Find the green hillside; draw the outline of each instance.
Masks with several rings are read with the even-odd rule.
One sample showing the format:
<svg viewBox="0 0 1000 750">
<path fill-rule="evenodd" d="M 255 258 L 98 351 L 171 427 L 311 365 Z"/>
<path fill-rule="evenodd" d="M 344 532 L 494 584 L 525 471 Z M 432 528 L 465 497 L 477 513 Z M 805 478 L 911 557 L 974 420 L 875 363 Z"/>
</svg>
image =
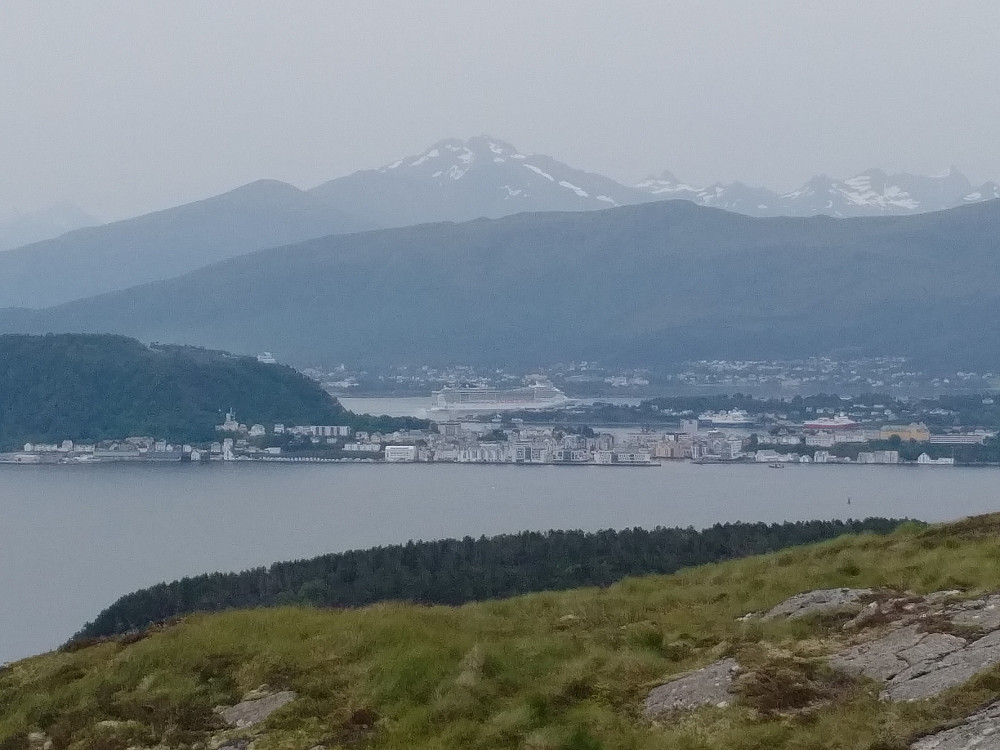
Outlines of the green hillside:
<svg viewBox="0 0 1000 750">
<path fill-rule="evenodd" d="M 119 335 L 60 335 L 38 336 L 0 335 L 0 450 L 16 448 L 27 442 L 48 442 L 66 439 L 92 440 L 120 438 L 132 435 L 149 435 L 175 441 L 210 441 L 226 410 L 232 408 L 243 419 L 261 423 L 377 425 L 393 428 L 394 420 L 374 420 L 348 412 L 320 386 L 289 367 L 260 364 L 256 359 L 190 347 L 172 346 L 149 347 Z M 398 420 L 401 425 L 414 420 Z"/>
<path fill-rule="evenodd" d="M 82 638 L 121 634 L 142 629 L 154 623 L 194 612 L 295 604 L 346 607 L 396 600 L 427 604 L 459 604 L 533 592 L 610 584 L 628 576 L 674 572 L 683 567 L 754 555 L 859 532 L 885 534 L 894 530 L 904 521 L 870 517 L 864 520 L 718 524 L 703 530 L 672 528 L 605 530 L 594 533 L 575 531 L 526 532 L 491 537 L 422 541 L 324 555 L 310 559 L 282 562 L 237 573 L 212 573 L 160 584 L 122 596 L 79 632 Z"/>
<path fill-rule="evenodd" d="M 961 588 L 960 597 L 995 589 L 1000 578 L 1000 515 L 929 528 L 905 527 L 888 537 L 862 535 L 662 576 L 628 579 L 606 589 L 580 589 L 456 607 L 383 604 L 359 610 L 267 609 L 195 616 L 137 635 L 21 661 L 0 671 L 0 745 L 6 750 L 33 748 L 119 750 L 131 747 L 216 747 L 303 750 L 311 748 L 517 748 L 583 750 L 718 750 L 846 748 L 869 750 L 902 750 L 923 734 L 956 723 L 1000 695 L 1000 670 L 994 667 L 934 697 L 909 702 L 880 700 L 876 681 L 832 672 L 823 659 L 857 638 L 839 616 L 815 616 L 798 619 L 737 619 L 746 613 L 765 610 L 798 592 L 835 587 L 888 587 L 922 593 Z M 644 719 L 643 702 L 651 689 L 671 678 L 725 657 L 735 657 L 746 670 L 730 703 Z M 216 707 L 231 706 L 264 685 L 256 694 L 292 700 L 257 725 L 226 729 Z M 928 620 L 924 630 L 942 640 L 971 632 Z M 878 633 L 892 625 L 872 621 L 865 632 Z"/>
</svg>

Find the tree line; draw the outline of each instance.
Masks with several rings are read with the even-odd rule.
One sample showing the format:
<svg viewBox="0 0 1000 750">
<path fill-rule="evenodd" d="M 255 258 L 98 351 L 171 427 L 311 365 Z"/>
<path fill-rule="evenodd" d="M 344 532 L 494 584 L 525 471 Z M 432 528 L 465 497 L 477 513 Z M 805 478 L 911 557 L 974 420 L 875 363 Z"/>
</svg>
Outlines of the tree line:
<svg viewBox="0 0 1000 750">
<path fill-rule="evenodd" d="M 864 520 L 718 524 L 700 531 L 690 528 L 627 529 L 623 530 L 524 532 L 502 536 L 424 541 L 323 555 L 317 558 L 279 563 L 235 573 L 211 573 L 160 584 L 123 596 L 84 627 L 74 639 L 102 637 L 137 631 L 164 620 L 194 612 L 300 604 L 331 607 L 353 607 L 394 600 L 426 604 L 453 605 L 546 590 L 559 590 L 584 586 L 607 586 L 627 576 L 671 573 L 685 567 L 770 552 L 792 546 L 813 543 L 848 533 L 890 534 L 903 521 L 871 517 Z"/>
</svg>

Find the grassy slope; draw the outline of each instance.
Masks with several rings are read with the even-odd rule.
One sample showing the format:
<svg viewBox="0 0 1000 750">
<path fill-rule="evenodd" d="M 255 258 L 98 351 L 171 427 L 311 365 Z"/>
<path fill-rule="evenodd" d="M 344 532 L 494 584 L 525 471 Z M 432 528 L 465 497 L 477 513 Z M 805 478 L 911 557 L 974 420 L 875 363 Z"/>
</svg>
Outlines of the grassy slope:
<svg viewBox="0 0 1000 750">
<path fill-rule="evenodd" d="M 1000 514 L 923 530 L 905 528 L 889 537 L 855 536 L 764 556 L 688 570 L 675 575 L 630 579 L 607 589 L 582 589 L 451 608 L 386 605 L 351 611 L 276 609 L 194 616 L 136 642 L 108 642 L 69 653 L 57 652 L 19 662 L 0 673 L 0 737 L 8 749 L 23 746 L 18 734 L 41 728 L 51 735 L 57 748 L 71 746 L 118 750 L 130 745 L 183 744 L 201 741 L 212 728 L 212 706 L 233 702 L 260 683 L 299 691 L 299 699 L 270 717 L 256 748 L 306 750 L 315 744 L 393 748 L 864 748 L 884 750 L 903 747 L 916 734 L 962 716 L 1000 693 L 1000 672 L 986 674 L 956 692 L 921 703 L 894 705 L 879 703 L 874 685 L 852 683 L 828 706 L 812 713 L 761 714 L 746 703 L 727 709 L 706 709 L 657 727 L 640 718 L 644 694 L 667 676 L 701 666 L 725 654 L 737 654 L 745 665 L 803 664 L 834 647 L 835 626 L 824 622 L 740 623 L 735 617 L 770 606 L 798 591 L 835 586 L 892 586 L 925 592 L 956 587 L 980 591 L 1000 587 Z M 350 720 L 361 708 L 381 717 L 370 735 Z M 96 726 L 102 719 L 126 723 Z"/>
</svg>

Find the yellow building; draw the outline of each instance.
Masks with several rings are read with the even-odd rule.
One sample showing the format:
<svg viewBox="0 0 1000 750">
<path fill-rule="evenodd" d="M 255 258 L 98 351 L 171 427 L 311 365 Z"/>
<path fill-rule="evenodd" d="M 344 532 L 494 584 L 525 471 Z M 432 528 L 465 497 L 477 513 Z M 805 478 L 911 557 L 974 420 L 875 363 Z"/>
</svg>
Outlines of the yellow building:
<svg viewBox="0 0 1000 750">
<path fill-rule="evenodd" d="M 888 425 L 881 427 L 879 434 L 880 440 L 888 440 L 894 435 L 898 435 L 901 440 L 905 442 L 912 440 L 918 442 L 927 442 L 930 438 L 930 431 L 924 423 L 911 423 L 908 425 Z"/>
</svg>

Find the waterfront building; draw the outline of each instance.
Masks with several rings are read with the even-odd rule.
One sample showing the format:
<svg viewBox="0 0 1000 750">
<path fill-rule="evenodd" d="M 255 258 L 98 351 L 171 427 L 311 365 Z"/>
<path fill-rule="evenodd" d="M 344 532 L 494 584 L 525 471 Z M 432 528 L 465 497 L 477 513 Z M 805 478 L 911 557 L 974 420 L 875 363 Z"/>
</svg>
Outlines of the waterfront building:
<svg viewBox="0 0 1000 750">
<path fill-rule="evenodd" d="M 921 453 L 917 460 L 917 465 L 954 465 L 955 459 L 951 457 L 944 457 L 933 459 L 926 453 Z"/>
<path fill-rule="evenodd" d="M 415 445 L 389 445 L 385 447 L 384 455 L 387 462 L 412 462 L 416 460 L 416 456 L 417 450 Z"/>
<path fill-rule="evenodd" d="M 626 451 L 622 452 L 613 452 L 611 463 L 624 465 L 631 464 L 639 465 L 651 463 L 651 458 L 649 453 L 645 451 Z"/>
<path fill-rule="evenodd" d="M 381 451 L 381 446 L 377 443 L 356 443 L 348 443 L 344 445 L 344 451 L 350 452 L 367 453 L 377 453 Z"/>
</svg>

